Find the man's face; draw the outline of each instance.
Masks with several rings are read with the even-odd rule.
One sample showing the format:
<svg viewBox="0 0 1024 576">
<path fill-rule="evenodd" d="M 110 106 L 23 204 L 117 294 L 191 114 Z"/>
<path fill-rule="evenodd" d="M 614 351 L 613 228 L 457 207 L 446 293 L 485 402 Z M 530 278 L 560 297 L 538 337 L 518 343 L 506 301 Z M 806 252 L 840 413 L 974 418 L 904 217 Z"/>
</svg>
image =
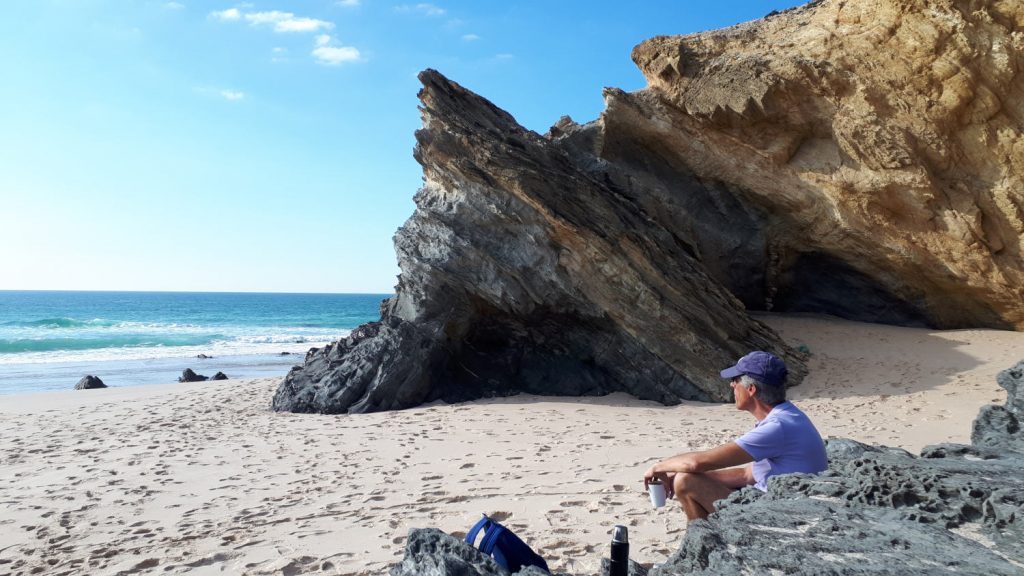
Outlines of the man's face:
<svg viewBox="0 0 1024 576">
<path fill-rule="evenodd" d="M 733 390 L 735 406 L 737 410 L 746 410 L 750 401 L 752 396 L 751 392 L 746 386 L 741 383 L 740 377 L 736 377 L 731 380 L 731 385 Z"/>
</svg>

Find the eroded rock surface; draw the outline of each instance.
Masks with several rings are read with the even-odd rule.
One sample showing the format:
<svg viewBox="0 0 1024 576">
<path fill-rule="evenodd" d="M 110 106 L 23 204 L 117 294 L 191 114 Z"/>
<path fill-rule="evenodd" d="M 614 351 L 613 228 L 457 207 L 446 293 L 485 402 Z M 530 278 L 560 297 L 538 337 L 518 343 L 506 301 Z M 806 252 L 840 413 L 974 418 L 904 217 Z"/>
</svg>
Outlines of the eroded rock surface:
<svg viewBox="0 0 1024 576">
<path fill-rule="evenodd" d="M 363 326 L 344 340 L 307 355 L 304 366 L 291 371 L 275 396 L 274 409 L 291 411 L 356 412 L 403 408 L 438 399 L 450 402 L 518 392 L 567 395 L 598 395 L 619 391 L 668 404 L 684 399 L 730 401 L 732 392 L 717 372 L 751 350 L 771 350 L 787 358 L 793 383 L 805 372 L 802 355 L 786 346 L 773 331 L 747 315 L 743 304 L 708 274 L 687 237 L 662 219 L 642 188 L 629 184 L 629 176 L 578 145 L 577 138 L 548 139 L 520 127 L 510 115 L 432 70 L 420 74 L 423 128 L 417 132 L 416 157 L 424 167 L 425 184 L 416 196 L 417 211 L 395 236 L 401 274 L 395 297 L 383 304 L 381 322 Z"/>
<path fill-rule="evenodd" d="M 692 35 L 653 38 L 634 48 L 633 57 L 650 85 L 637 93 L 606 90 L 601 156 L 670 182 L 677 172 L 718 184 L 757 217 L 749 231 L 759 242 L 735 244 L 742 257 L 725 260 L 743 270 L 710 270 L 751 307 L 829 313 L 855 319 L 950 328 L 976 326 L 1024 329 L 1024 73 L 1024 3 L 1014 0 L 979 2 L 956 0 L 825 0 L 731 28 Z M 720 246 L 722 241 L 697 228 L 697 249 Z M 749 278 L 751 272 L 763 274 L 762 286 L 738 285 L 736 278 Z"/>
</svg>

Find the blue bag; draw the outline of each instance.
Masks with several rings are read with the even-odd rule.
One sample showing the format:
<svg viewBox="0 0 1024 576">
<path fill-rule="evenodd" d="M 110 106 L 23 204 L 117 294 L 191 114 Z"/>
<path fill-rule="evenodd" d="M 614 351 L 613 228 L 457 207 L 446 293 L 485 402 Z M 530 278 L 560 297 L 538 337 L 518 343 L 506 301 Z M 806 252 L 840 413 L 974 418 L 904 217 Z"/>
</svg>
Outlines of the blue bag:
<svg viewBox="0 0 1024 576">
<path fill-rule="evenodd" d="M 473 546 L 479 532 L 484 529 L 484 535 L 478 548 L 482 553 L 492 556 L 499 565 L 513 573 L 517 572 L 525 567 L 534 566 L 541 568 L 546 572 L 550 572 L 544 559 L 533 551 L 530 547 L 506 527 L 484 515 L 467 534 L 465 542 Z"/>
</svg>

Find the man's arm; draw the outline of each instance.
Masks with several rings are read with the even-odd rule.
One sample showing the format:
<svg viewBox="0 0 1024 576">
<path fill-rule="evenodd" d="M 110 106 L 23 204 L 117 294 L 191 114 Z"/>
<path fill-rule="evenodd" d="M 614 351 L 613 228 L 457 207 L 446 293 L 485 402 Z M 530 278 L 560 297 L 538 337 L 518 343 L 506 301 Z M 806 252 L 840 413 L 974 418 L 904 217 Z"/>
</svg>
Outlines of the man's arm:
<svg viewBox="0 0 1024 576">
<path fill-rule="evenodd" d="M 683 473 L 700 473 L 745 464 L 753 461 L 751 455 L 741 448 L 734 441 L 706 451 L 692 452 L 677 455 L 657 463 L 648 469 L 644 476 L 645 487 L 649 484 L 650 480 L 656 477 L 660 477 L 664 480 L 668 474 Z"/>
</svg>

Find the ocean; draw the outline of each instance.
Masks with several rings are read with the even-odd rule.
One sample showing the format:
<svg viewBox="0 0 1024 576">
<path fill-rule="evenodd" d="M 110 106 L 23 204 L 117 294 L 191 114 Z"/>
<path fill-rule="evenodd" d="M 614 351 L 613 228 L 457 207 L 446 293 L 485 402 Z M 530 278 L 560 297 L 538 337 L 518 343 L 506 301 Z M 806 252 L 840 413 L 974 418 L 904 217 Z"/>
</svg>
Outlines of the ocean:
<svg viewBox="0 0 1024 576">
<path fill-rule="evenodd" d="M 0 395 L 39 391 L 72 389 L 81 377 L 90 374 L 100 378 L 109 386 L 130 386 L 175 382 L 186 367 L 208 377 L 220 371 L 232 379 L 284 375 L 292 365 L 301 364 L 307 350 L 347 336 L 356 326 L 379 319 L 379 305 L 388 294 L 330 294 L 0 291 Z"/>
</svg>

